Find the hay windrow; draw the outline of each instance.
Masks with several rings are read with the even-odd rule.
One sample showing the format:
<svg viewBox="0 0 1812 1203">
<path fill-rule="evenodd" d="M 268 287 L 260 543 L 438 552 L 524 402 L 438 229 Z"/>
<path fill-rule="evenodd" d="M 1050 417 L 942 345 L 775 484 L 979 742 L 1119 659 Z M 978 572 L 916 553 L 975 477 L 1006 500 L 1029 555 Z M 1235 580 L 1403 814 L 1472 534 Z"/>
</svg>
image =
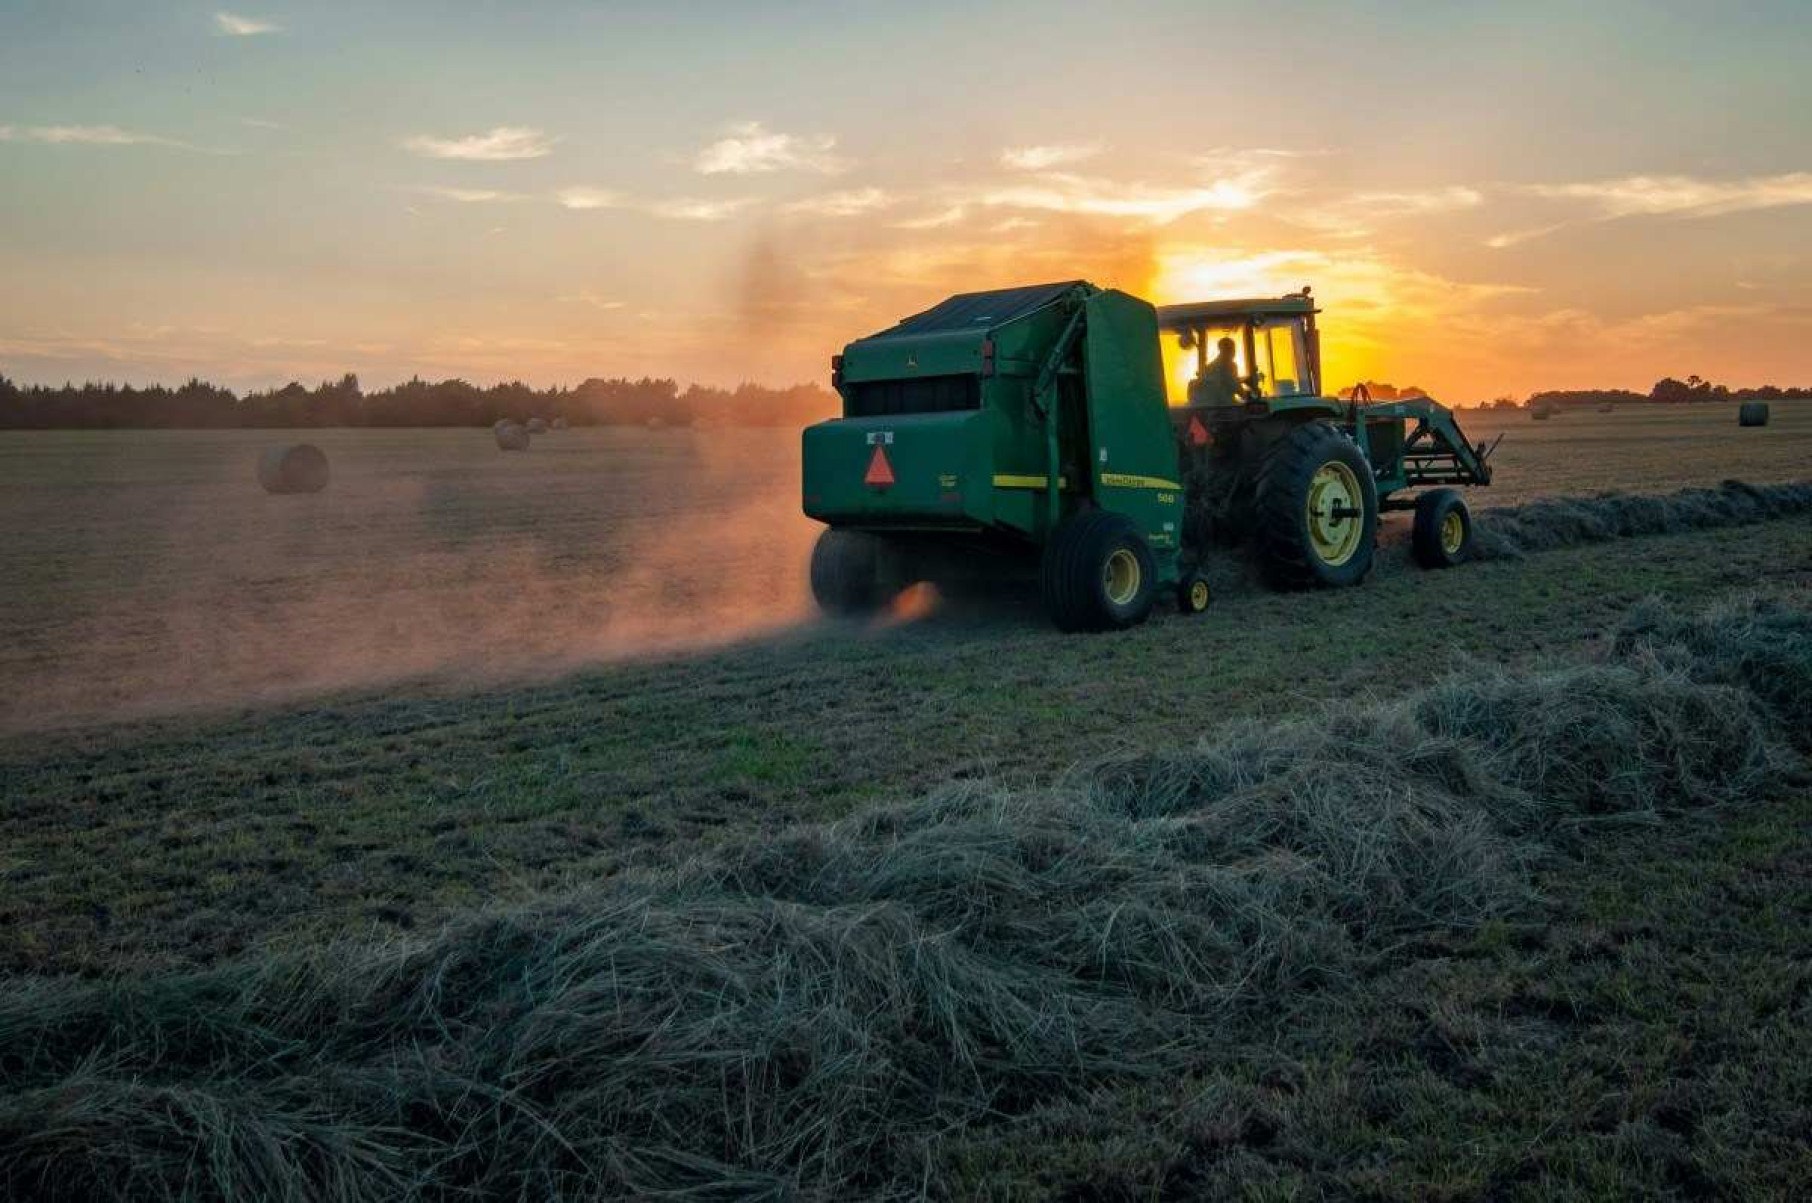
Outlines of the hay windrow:
<svg viewBox="0 0 1812 1203">
<path fill-rule="evenodd" d="M 1644 535 L 1670 534 L 1751 524 L 1779 518 L 1812 514 L 1812 480 L 1762 486 L 1729 479 L 1715 488 L 1689 488 L 1666 494 L 1604 493 L 1588 497 L 1542 499 L 1519 506 L 1487 509 L 1476 514 L 1474 556 L 1480 559 L 1516 558 L 1528 553 Z"/>
<path fill-rule="evenodd" d="M 902 1196 L 919 1192 L 941 1135 L 1107 1085 L 1198 1070 L 1403 957 L 1405 944 L 1530 908 L 1533 866 L 1580 852 L 1603 822 L 1662 822 L 1688 808 L 1741 805 L 1765 796 L 1794 762 L 1773 740 L 1805 730 L 1812 691 L 1812 613 L 1758 604 L 1689 617 L 1652 603 L 1632 612 L 1603 660 L 1528 672 L 1478 671 L 1399 699 L 1283 723 L 1239 725 L 1198 746 L 1091 765 L 1051 789 L 1014 794 L 970 786 L 738 843 L 698 862 L 522 909 L 475 914 L 419 942 L 272 953 L 197 972 L 104 984 L 25 978 L 0 1000 L 0 1193 L 31 1195 L 350 1198 L 479 1194 Z"/>
</svg>

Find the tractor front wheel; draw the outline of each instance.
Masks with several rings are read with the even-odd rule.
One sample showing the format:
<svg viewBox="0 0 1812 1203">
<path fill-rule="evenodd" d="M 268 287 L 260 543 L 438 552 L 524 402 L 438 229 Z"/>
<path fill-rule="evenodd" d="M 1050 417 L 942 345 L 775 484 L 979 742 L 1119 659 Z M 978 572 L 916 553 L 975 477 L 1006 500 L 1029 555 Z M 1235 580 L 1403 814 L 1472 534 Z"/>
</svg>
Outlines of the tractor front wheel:
<svg viewBox="0 0 1812 1203">
<path fill-rule="evenodd" d="M 1439 488 L 1422 494 L 1416 499 L 1412 532 L 1412 552 L 1419 566 L 1430 569 L 1452 567 L 1468 559 L 1472 549 L 1472 526 L 1468 506 L 1459 493 L 1453 489 Z"/>
<path fill-rule="evenodd" d="M 1123 629 L 1142 623 L 1151 612 L 1157 587 L 1156 564 L 1149 545 L 1129 520 L 1118 514 L 1096 510 L 1077 515 L 1059 526 L 1044 549 L 1041 567 L 1042 596 L 1045 609 L 1056 627 L 1065 632 Z"/>
<path fill-rule="evenodd" d="M 1320 421 L 1302 424 L 1278 440 L 1269 450 L 1258 474 L 1255 501 L 1255 535 L 1262 573 L 1272 587 L 1285 590 L 1356 585 L 1362 581 L 1372 566 L 1378 519 L 1376 487 L 1370 466 L 1356 444 L 1334 425 Z"/>
<path fill-rule="evenodd" d="M 828 528 L 821 533 L 814 547 L 810 568 L 811 587 L 816 601 L 825 612 L 841 616 L 857 616 L 873 612 L 890 600 L 882 575 L 886 548 L 881 538 L 869 532 Z"/>
</svg>

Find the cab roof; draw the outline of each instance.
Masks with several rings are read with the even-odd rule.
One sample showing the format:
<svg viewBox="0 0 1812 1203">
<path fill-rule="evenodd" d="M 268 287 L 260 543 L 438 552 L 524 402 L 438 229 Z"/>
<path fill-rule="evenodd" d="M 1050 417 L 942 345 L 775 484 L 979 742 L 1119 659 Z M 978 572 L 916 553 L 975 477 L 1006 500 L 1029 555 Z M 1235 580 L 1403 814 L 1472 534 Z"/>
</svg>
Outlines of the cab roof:
<svg viewBox="0 0 1812 1203">
<path fill-rule="evenodd" d="M 1223 321 L 1256 316 L 1295 316 L 1319 312 L 1312 298 L 1301 292 L 1280 297 L 1252 299 L 1232 299 L 1184 303 L 1157 307 L 1158 323 L 1162 329 L 1179 329 L 1199 324 L 1212 324 Z"/>
</svg>

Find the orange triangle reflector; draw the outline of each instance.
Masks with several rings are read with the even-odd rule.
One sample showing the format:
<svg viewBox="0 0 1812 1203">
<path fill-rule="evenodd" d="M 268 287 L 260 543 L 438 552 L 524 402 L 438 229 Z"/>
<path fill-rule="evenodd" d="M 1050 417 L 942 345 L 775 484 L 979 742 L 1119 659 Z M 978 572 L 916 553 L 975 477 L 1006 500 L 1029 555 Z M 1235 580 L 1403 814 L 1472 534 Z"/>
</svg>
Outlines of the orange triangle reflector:
<svg viewBox="0 0 1812 1203">
<path fill-rule="evenodd" d="M 1190 443 L 1194 446 L 1199 447 L 1205 446 L 1210 440 L 1209 433 L 1197 417 L 1192 415 L 1189 421 L 1187 432 Z"/>
<path fill-rule="evenodd" d="M 895 476 L 882 445 L 876 444 L 864 480 L 865 484 L 872 487 L 887 487 L 896 483 Z"/>
</svg>

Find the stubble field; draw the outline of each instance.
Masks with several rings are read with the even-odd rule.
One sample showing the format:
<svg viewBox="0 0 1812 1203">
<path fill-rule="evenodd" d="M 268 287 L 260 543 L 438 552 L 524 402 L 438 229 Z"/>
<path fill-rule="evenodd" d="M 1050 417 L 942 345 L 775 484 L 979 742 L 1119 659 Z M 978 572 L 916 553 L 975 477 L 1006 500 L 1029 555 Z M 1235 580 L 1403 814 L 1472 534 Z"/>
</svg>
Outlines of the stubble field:
<svg viewBox="0 0 1812 1203">
<path fill-rule="evenodd" d="M 336 941 L 417 941 L 480 909 L 537 907 L 789 837 L 788 832 L 957 788 L 1037 798 L 1107 759 L 1166 757 L 1303 715 L 1324 727 L 1444 678 L 1467 680 L 1607 657 L 1631 607 L 1652 596 L 1682 612 L 1763 601 L 1812 608 L 1812 519 L 1594 543 L 1428 575 L 1408 566 L 1396 518 L 1375 575 L 1360 591 L 1290 596 L 1262 592 L 1234 559 L 1216 566 L 1216 607 L 1109 638 L 1058 637 L 1021 598 L 850 627 L 814 620 L 802 579 L 814 527 L 797 515 L 795 433 L 598 431 L 546 435 L 525 455 L 498 454 L 485 431 L 318 432 L 336 477 L 320 497 L 269 497 L 256 490 L 251 461 L 271 433 L 12 434 L 1 438 L 0 663 L 0 958 L 12 1007 L 0 1016 L 0 1131 L 38 1151 L 1 1161 L 14 1188 L 57 1162 L 43 1066 L 11 1057 L 3 1041 L 32 1038 L 27 1000 L 53 975 L 139 979 L 255 962 Z M 1076 1091 L 1020 1082 L 899 1158 L 934 1195 L 1188 1197 L 1203 1190 L 1470 1197 L 1579 1193 L 1791 1194 L 1812 1180 L 1806 1144 L 1810 789 L 1794 753 L 1774 751 L 1767 779 L 1718 804 L 1672 808 L 1545 842 L 1518 903 L 1386 943 L 1330 979 L 1297 984 L 1269 1025 L 1248 1015 L 1160 1076 L 1090 1069 Z M 1464 418 L 1475 440 L 1506 433 L 1482 507 L 1616 488 L 1655 493 L 1738 478 L 1760 485 L 1812 475 L 1812 409 L 1778 404 L 1771 427 L 1739 431 L 1728 408 Z M 702 1161 L 748 1172 L 747 1188 L 899 1193 L 898 1165 L 867 1181 L 709 1130 Z M 601 1170 L 586 1160 L 558 1189 L 621 1191 L 733 1179 Z"/>
</svg>

